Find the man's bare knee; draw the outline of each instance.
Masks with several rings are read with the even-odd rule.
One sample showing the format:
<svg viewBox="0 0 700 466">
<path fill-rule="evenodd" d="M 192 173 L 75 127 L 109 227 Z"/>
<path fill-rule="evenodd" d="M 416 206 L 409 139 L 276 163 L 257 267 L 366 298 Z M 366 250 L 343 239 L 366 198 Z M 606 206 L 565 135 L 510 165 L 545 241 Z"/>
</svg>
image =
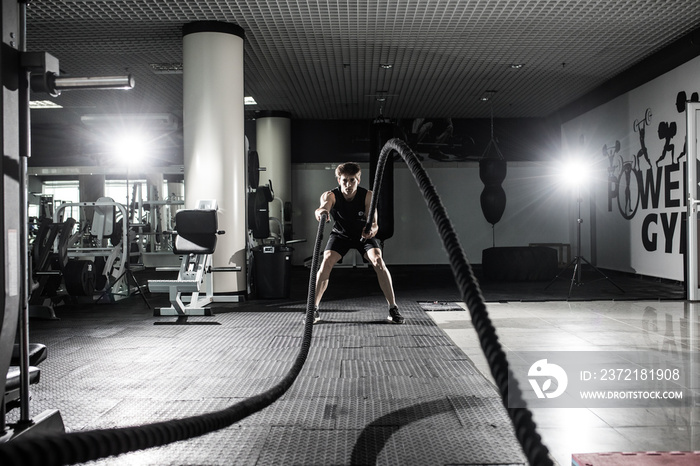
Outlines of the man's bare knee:
<svg viewBox="0 0 700 466">
<path fill-rule="evenodd" d="M 367 252 L 366 257 L 375 270 L 379 272 L 386 269 L 386 265 L 382 257 L 381 253 L 376 251 L 371 250 Z"/>
<path fill-rule="evenodd" d="M 381 271 L 386 270 L 386 264 L 381 257 L 376 257 L 370 260 L 370 261 L 373 267 L 377 272 Z"/>
<path fill-rule="evenodd" d="M 340 258 L 340 255 L 329 250 L 324 252 L 323 259 L 318 271 L 318 277 L 322 277 L 323 279 L 327 279 L 330 275 L 333 268 Z"/>
</svg>

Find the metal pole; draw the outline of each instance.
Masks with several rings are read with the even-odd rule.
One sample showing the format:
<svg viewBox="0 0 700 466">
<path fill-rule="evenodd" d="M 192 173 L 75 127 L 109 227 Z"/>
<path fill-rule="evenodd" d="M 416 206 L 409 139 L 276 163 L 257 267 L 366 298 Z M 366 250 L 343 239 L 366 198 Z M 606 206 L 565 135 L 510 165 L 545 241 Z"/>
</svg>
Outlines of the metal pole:
<svg viewBox="0 0 700 466">
<path fill-rule="evenodd" d="M 700 436 L 698 431 L 700 424 L 698 421 L 698 414 L 700 414 L 700 395 L 696 393 L 691 401 L 692 404 L 689 419 L 691 444 L 689 447 L 694 451 L 700 450 Z M 691 311 L 688 317 L 689 324 L 689 342 L 695 342 L 700 336 L 697 331 L 700 327 L 700 310 L 696 309 L 697 303 L 690 303 L 690 307 Z M 691 385 L 700 381 L 700 373 L 697 372 L 698 363 L 700 362 L 697 358 L 697 351 L 689 351 L 689 356 L 690 376 L 691 386 L 697 387 L 697 384 Z"/>
<path fill-rule="evenodd" d="M 20 262 L 22 276 L 20 288 L 20 317 L 19 322 L 20 368 L 20 424 L 31 424 L 29 404 L 29 305 L 29 296 L 30 292 L 28 266 L 28 206 L 27 173 L 28 159 L 31 153 L 30 113 L 29 109 L 30 93 L 29 89 L 30 73 L 27 69 L 20 69 L 19 104 L 19 134 L 20 158 L 19 220 Z M 26 7 L 29 0 L 20 0 L 19 5 L 20 10 L 19 21 L 19 47 L 20 53 L 26 52 Z"/>
<path fill-rule="evenodd" d="M 581 285 L 581 256 L 582 258 L 581 249 L 581 229 L 583 220 L 581 214 L 581 206 L 582 200 L 580 183 L 578 189 L 578 216 L 577 223 L 578 221 L 577 244 L 577 284 Z"/>
</svg>

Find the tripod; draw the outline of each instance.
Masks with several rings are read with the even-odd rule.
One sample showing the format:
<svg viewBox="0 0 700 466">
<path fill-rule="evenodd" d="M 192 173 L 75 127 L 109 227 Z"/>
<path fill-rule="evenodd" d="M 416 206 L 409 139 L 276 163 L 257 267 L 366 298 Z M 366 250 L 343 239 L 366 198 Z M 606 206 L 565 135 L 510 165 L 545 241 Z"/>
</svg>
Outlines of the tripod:
<svg viewBox="0 0 700 466">
<path fill-rule="evenodd" d="M 130 259 L 130 255 L 131 254 L 127 253 L 127 260 L 124 271 L 116 279 L 114 283 L 118 283 L 122 278 L 125 278 L 125 281 L 128 292 L 128 295 L 136 294 L 140 294 L 140 295 L 147 306 L 149 310 L 152 309 L 149 302 L 142 291 L 142 287 L 137 280 L 134 274 L 129 265 Z M 130 278 L 136 286 L 136 292 L 131 293 L 130 289 L 129 278 Z M 110 293 L 113 286 L 114 285 L 110 285 L 103 293 L 103 295 Z M 131 246 L 127 242 L 127 247 Z"/>
<path fill-rule="evenodd" d="M 607 280 L 621 291 L 624 293 L 624 290 L 607 276 L 599 269 L 588 261 L 581 253 L 581 226 L 583 222 L 581 214 L 581 206 L 582 200 L 579 185 L 577 199 L 578 207 L 577 230 L 577 243 L 576 256 L 544 287 L 546 289 L 569 269 L 572 265 L 574 266 L 568 293 L 567 298 L 571 297 L 572 290 L 574 285 L 580 286 L 584 284 L 581 278 L 582 270 L 582 261 L 589 265 L 591 267 L 601 276 L 598 280 Z"/>
</svg>

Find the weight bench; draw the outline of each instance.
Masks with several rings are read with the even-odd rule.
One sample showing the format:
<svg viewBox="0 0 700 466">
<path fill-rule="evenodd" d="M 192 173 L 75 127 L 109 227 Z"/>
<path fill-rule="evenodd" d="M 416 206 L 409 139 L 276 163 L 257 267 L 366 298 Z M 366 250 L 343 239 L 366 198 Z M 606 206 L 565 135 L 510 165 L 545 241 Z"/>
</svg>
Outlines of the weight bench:
<svg viewBox="0 0 700 466">
<path fill-rule="evenodd" d="M 183 256 L 177 280 L 148 280 L 149 291 L 153 293 L 168 293 L 171 306 L 166 308 L 155 308 L 154 316 L 178 316 L 176 323 L 187 323 L 187 316 L 212 316 L 213 313 L 209 307 L 214 301 L 230 301 L 214 295 L 211 273 L 222 271 L 241 271 L 241 267 L 219 267 L 215 268 L 211 266 L 212 255 L 216 248 L 217 236 L 226 232 L 218 230 L 216 203 L 212 201 L 200 201 L 198 209 L 186 209 L 177 211 L 175 219 L 176 228 L 173 232 L 173 253 Z M 217 322 L 196 322 L 217 325 Z M 173 270 L 166 268 L 158 268 L 155 270 Z"/>
<path fill-rule="evenodd" d="M 20 406 L 20 395 L 21 385 L 20 378 L 21 370 L 20 351 L 19 344 L 14 344 L 11 362 L 7 372 L 3 405 L 3 414 L 8 412 Z M 41 344 L 30 344 L 28 353 L 29 359 L 29 384 L 32 385 L 40 382 L 40 370 L 36 366 L 47 358 L 47 349 L 45 345 Z"/>
<path fill-rule="evenodd" d="M 31 343 L 27 346 L 29 347 L 28 356 L 30 366 L 36 366 L 47 358 L 47 347 L 43 344 L 35 343 Z M 19 366 L 21 362 L 20 361 L 20 344 L 15 344 L 13 348 L 12 356 L 10 365 L 15 366 Z"/>
</svg>

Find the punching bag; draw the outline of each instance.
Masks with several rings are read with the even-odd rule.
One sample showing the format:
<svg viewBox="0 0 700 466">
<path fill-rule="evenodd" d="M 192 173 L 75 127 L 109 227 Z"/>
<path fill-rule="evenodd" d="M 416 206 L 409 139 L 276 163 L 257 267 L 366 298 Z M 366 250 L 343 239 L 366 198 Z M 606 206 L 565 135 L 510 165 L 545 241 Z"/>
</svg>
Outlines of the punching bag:
<svg viewBox="0 0 700 466">
<path fill-rule="evenodd" d="M 393 184 L 394 180 L 393 159 L 391 153 L 387 159 L 384 169 L 377 206 L 377 214 L 378 232 L 376 237 L 382 241 L 391 238 L 394 232 L 394 193 Z M 384 120 L 380 121 L 375 120 L 371 125 L 370 130 L 370 190 L 374 185 L 375 174 L 381 150 L 386 142 L 394 137 L 395 125 Z"/>
<path fill-rule="evenodd" d="M 493 225 L 500 221 L 505 209 L 506 203 L 506 194 L 501 185 L 506 176 L 507 168 L 506 162 L 503 158 L 487 157 L 479 160 L 479 172 L 481 180 L 485 185 L 480 198 L 482 211 L 487 221 Z"/>
</svg>

